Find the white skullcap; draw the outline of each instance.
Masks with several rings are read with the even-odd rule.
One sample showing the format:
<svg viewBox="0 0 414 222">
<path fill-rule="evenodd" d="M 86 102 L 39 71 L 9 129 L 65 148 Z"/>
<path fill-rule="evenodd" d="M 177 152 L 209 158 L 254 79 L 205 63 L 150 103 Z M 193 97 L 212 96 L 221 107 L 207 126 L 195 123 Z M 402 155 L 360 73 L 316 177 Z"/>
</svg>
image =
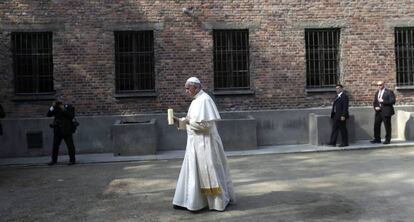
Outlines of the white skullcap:
<svg viewBox="0 0 414 222">
<path fill-rule="evenodd" d="M 200 80 L 196 77 L 189 77 L 191 78 L 187 79 L 186 83 L 189 82 L 201 84 Z"/>
</svg>

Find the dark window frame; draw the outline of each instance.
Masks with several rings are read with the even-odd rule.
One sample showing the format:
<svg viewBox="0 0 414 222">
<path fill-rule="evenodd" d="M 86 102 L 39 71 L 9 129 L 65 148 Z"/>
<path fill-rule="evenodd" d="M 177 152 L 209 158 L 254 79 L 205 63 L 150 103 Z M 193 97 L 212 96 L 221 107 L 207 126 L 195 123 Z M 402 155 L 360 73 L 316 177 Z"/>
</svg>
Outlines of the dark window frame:
<svg viewBox="0 0 414 222">
<path fill-rule="evenodd" d="M 306 89 L 318 89 L 335 88 L 335 86 L 340 80 L 340 28 L 322 28 L 320 29 L 305 29 L 305 49 L 306 67 Z"/>
<path fill-rule="evenodd" d="M 122 94 L 135 93 L 150 93 L 155 92 L 155 69 L 154 46 L 154 32 L 151 30 L 141 30 L 139 31 L 114 31 L 115 59 L 115 85 L 116 93 Z M 141 39 L 145 43 L 141 44 Z"/>
<path fill-rule="evenodd" d="M 37 95 L 54 93 L 53 74 L 53 32 L 12 32 L 11 36 L 13 63 L 14 83 L 15 95 Z"/>
<path fill-rule="evenodd" d="M 395 52 L 396 74 L 396 82 L 397 86 L 401 87 L 408 86 L 414 86 L 414 27 L 395 27 Z"/>
<path fill-rule="evenodd" d="M 250 74 L 249 29 L 213 29 L 213 52 L 214 74 L 214 91 L 228 90 L 232 91 L 245 90 L 250 90 Z"/>
</svg>

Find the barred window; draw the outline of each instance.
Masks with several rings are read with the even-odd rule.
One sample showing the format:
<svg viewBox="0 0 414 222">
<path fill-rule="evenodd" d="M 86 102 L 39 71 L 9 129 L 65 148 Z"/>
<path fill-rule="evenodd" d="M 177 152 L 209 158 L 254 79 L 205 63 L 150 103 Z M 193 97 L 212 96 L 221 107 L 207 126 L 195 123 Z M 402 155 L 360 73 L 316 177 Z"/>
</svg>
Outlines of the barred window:
<svg viewBox="0 0 414 222">
<path fill-rule="evenodd" d="M 395 28 L 395 50 L 397 82 L 397 86 L 414 86 L 414 27 L 405 27 L 403 28 Z"/>
<path fill-rule="evenodd" d="M 148 91 L 153 92 L 155 88 L 154 61 L 153 31 L 118 31 L 114 33 L 115 35 L 115 64 L 116 86 L 116 91 L 119 93 Z"/>
<path fill-rule="evenodd" d="M 28 93 L 33 94 L 53 92 L 53 69 L 52 34 L 51 32 L 15 32 L 11 34 L 13 58 L 13 68 L 15 80 L 15 90 L 16 94 L 24 94 Z"/>
<path fill-rule="evenodd" d="M 306 29 L 305 32 L 306 58 L 306 72 L 307 88 L 327 88 L 334 87 L 338 83 L 340 72 L 339 67 L 340 55 L 339 57 L 340 29 Z"/>
<path fill-rule="evenodd" d="M 248 30 L 213 30 L 214 52 L 214 84 L 215 90 L 227 90 L 250 89 L 249 64 L 249 39 Z"/>
</svg>

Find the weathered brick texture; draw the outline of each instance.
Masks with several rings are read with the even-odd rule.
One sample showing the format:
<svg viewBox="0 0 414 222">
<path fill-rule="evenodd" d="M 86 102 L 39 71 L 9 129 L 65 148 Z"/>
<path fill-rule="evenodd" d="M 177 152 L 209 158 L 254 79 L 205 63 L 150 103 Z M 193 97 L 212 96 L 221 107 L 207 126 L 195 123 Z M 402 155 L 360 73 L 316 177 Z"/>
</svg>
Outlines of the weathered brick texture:
<svg viewBox="0 0 414 222">
<path fill-rule="evenodd" d="M 285 1 L 249 0 L 242 1 L 196 0 L 187 1 L 171 0 L 87 0 L 42 0 L 38 1 L 18 0 L 2 0 L 0 6 L 0 99 L 10 117 L 30 117 L 43 116 L 50 101 L 30 100 L 26 101 L 16 100 L 14 93 L 10 33 L 17 30 L 30 31 L 30 27 L 53 25 L 54 85 L 56 91 L 64 93 L 75 105 L 79 115 L 109 115 L 165 112 L 168 106 L 174 108 L 178 111 L 185 111 L 190 101 L 185 95 L 183 86 L 186 79 L 191 76 L 198 76 L 208 90 L 213 91 L 213 51 L 212 32 L 204 27 L 205 22 L 219 22 L 240 24 L 251 23 L 258 24 L 255 29 L 249 31 L 251 84 L 254 95 L 219 95 L 215 96 L 220 111 L 241 110 L 259 110 L 329 106 L 333 92 L 306 92 L 304 27 L 315 28 L 315 23 L 325 28 L 339 26 L 341 30 L 341 79 L 351 96 L 351 106 L 370 105 L 376 87 L 371 83 L 384 78 L 392 89 L 395 85 L 394 25 L 387 25 L 387 21 L 391 19 L 405 21 L 414 17 L 414 4 L 410 1 L 315 1 L 293 0 Z M 134 25 L 141 23 L 161 23 L 163 28 L 154 30 L 156 83 L 157 97 L 115 98 L 114 69 L 114 42 L 113 27 L 119 25 Z M 398 104 L 414 104 L 414 90 L 396 90 Z M 195 6 L 193 15 L 182 14 L 181 8 Z M 405 26 L 410 26 L 410 22 L 404 22 Z"/>
</svg>

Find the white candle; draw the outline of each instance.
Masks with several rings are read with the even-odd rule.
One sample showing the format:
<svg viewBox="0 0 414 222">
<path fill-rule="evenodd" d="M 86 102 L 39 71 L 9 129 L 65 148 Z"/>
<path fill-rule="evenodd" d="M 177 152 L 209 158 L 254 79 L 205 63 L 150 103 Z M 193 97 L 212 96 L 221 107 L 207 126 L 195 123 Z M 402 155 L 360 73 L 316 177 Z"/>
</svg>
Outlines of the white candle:
<svg viewBox="0 0 414 222">
<path fill-rule="evenodd" d="M 168 118 L 168 125 L 173 125 L 174 124 L 173 113 L 173 109 L 169 109 L 167 110 Z"/>
</svg>

